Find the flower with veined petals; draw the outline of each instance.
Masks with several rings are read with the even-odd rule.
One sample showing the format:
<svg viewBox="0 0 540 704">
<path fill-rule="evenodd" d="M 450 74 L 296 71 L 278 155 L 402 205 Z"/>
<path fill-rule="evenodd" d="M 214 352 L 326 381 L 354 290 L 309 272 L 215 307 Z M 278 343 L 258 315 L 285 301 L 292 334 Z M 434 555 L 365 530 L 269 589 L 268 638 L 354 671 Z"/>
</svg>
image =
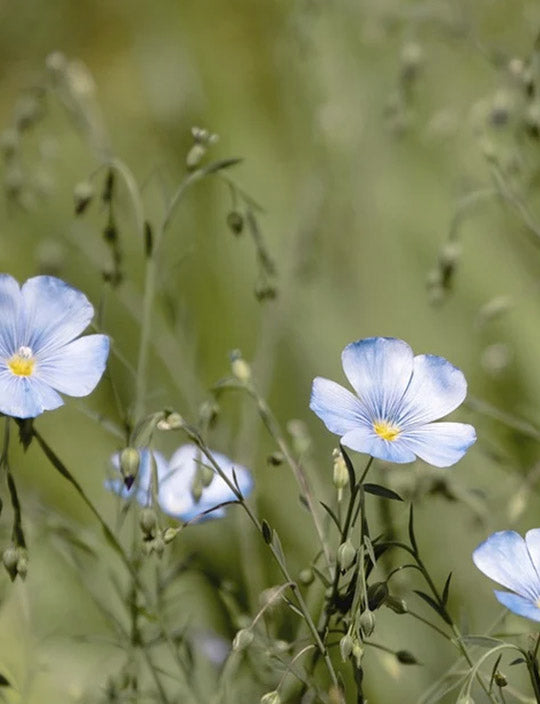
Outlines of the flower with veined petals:
<svg viewBox="0 0 540 704">
<path fill-rule="evenodd" d="M 0 273 L 0 413 L 19 418 L 34 418 L 46 410 L 56 409 L 64 403 L 58 392 L 77 397 L 85 396 L 92 392 L 104 372 L 109 350 L 109 338 L 100 334 L 78 337 L 92 320 L 94 309 L 84 294 L 57 278 L 49 276 L 38 276 L 28 279 L 22 286 L 10 275 Z"/>
<path fill-rule="evenodd" d="M 349 344 L 342 353 L 343 369 L 357 396 L 333 381 L 318 377 L 313 382 L 310 407 L 323 421 L 330 431 L 340 436 L 344 446 L 386 461 L 401 463 L 412 462 L 417 456 L 433 466 L 446 467 L 455 464 L 476 440 L 475 429 L 470 425 L 452 422 L 433 422 L 449 413 L 462 403 L 466 395 L 467 386 L 463 373 L 443 358 L 431 355 L 414 355 L 408 344 L 399 339 L 378 337 L 360 340 Z"/>
<path fill-rule="evenodd" d="M 497 600 L 512 612 L 535 621 L 540 621 L 540 528 L 528 530 L 524 539 L 517 532 L 509 530 L 494 533 L 478 546 L 473 553 L 473 562 L 486 576 L 510 590 L 510 592 L 493 590 Z"/>
<path fill-rule="evenodd" d="M 214 508 L 224 503 L 237 500 L 235 494 L 222 478 L 213 470 L 207 459 L 195 444 L 185 444 L 176 450 L 169 461 L 158 451 L 152 451 L 156 463 L 158 482 L 158 501 L 162 511 L 172 517 L 185 521 L 190 521 L 200 515 L 201 519 L 224 517 L 225 507 Z M 254 486 L 250 471 L 241 465 L 235 464 L 223 454 L 211 451 L 212 455 L 219 466 L 234 485 L 236 477 L 241 494 L 246 497 Z M 149 502 L 151 482 L 151 472 L 150 451 L 146 448 L 140 448 L 140 465 L 134 484 L 135 497 L 140 504 L 144 506 Z M 126 488 L 122 479 L 114 479 L 106 482 L 106 487 L 127 499 L 132 493 Z M 120 465 L 118 452 L 111 457 L 113 463 L 118 469 Z M 203 467 L 207 472 L 208 477 L 205 482 L 199 475 Z M 198 490 L 194 491 L 196 485 Z"/>
</svg>

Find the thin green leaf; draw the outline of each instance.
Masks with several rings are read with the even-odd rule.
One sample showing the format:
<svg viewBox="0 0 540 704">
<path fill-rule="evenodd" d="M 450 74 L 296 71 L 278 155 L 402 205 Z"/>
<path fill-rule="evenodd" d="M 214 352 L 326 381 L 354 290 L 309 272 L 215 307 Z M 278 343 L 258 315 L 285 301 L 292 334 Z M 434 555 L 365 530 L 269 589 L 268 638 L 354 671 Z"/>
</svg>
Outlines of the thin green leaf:
<svg viewBox="0 0 540 704">
<path fill-rule="evenodd" d="M 364 492 L 376 495 L 382 498 L 386 498 L 392 500 L 403 501 L 402 497 L 398 494 L 392 490 L 388 488 L 381 485 L 371 483 L 367 483 L 363 485 Z"/>
<path fill-rule="evenodd" d="M 321 501 L 320 502 L 320 503 L 325 510 L 329 515 L 333 521 L 337 528 L 340 533 L 341 533 L 341 526 L 339 520 L 334 512 L 325 502 Z"/>
<path fill-rule="evenodd" d="M 451 624 L 451 622 L 448 616 L 445 612 L 443 608 L 429 595 L 419 590 L 414 590 L 414 592 L 428 604 L 446 623 Z"/>
<path fill-rule="evenodd" d="M 200 169 L 202 175 L 208 175 L 223 170 L 227 169 L 238 164 L 244 160 L 241 158 L 227 158 L 212 162 L 207 166 Z"/>
<path fill-rule="evenodd" d="M 414 532 L 414 511 L 412 503 L 410 509 L 408 527 L 409 541 L 410 539 L 411 546 L 415 554 L 418 554 L 418 548 Z"/>
<path fill-rule="evenodd" d="M 441 600 L 443 605 L 446 606 L 448 600 L 450 583 L 452 575 L 452 572 L 450 572 L 446 580 L 443 590 Z"/>
<path fill-rule="evenodd" d="M 464 644 L 472 646 L 477 646 L 485 648 L 491 648 L 496 647 L 504 643 L 502 640 L 486 636 L 468 635 L 462 637 L 461 640 Z"/>
</svg>

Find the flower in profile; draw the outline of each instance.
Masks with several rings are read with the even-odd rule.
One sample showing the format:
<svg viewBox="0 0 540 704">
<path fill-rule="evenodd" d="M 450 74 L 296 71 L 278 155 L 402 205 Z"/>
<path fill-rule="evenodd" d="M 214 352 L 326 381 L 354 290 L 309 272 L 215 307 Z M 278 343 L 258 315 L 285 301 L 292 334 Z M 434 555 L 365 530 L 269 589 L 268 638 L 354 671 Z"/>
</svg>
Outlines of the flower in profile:
<svg viewBox="0 0 540 704">
<path fill-rule="evenodd" d="M 473 553 L 473 562 L 487 576 L 511 591 L 493 591 L 499 602 L 511 611 L 519 615 L 540 622 L 540 528 L 527 531 L 524 539 L 517 532 L 508 530 L 494 533 L 476 548 Z"/>
<path fill-rule="evenodd" d="M 400 339 L 376 337 L 352 342 L 342 352 L 342 362 L 344 371 L 357 396 L 331 380 L 318 377 L 313 382 L 310 407 L 323 421 L 330 431 L 340 436 L 342 445 L 383 460 L 399 463 L 412 462 L 417 456 L 436 467 L 446 467 L 455 464 L 476 440 L 475 429 L 470 425 L 452 422 L 433 422 L 449 413 L 462 403 L 466 395 L 467 386 L 463 373 L 443 358 L 431 355 L 414 356 L 410 346 Z"/>
<path fill-rule="evenodd" d="M 32 418 L 64 404 L 58 392 L 77 397 L 85 396 L 92 392 L 104 372 L 109 350 L 108 336 L 97 334 L 78 338 L 91 321 L 95 311 L 84 294 L 52 276 L 39 276 L 28 279 L 21 287 L 15 279 L 6 274 L 0 274 L 0 413 L 19 418 Z"/>
<path fill-rule="evenodd" d="M 235 501 L 237 497 L 221 476 L 217 474 L 195 444 L 185 444 L 176 450 L 169 461 L 158 451 L 152 451 L 156 463 L 158 483 L 158 501 L 162 511 L 172 517 L 185 521 L 190 521 L 200 516 L 201 519 L 222 517 L 226 514 L 224 503 Z M 223 454 L 211 451 L 213 457 L 224 473 L 233 484 L 237 481 L 239 490 L 246 497 L 254 486 L 250 471 L 246 468 L 233 462 Z M 151 453 L 147 448 L 140 448 L 140 465 L 134 484 L 135 499 L 143 506 L 149 504 L 151 488 Z M 106 487 L 126 498 L 130 497 L 130 492 L 121 478 L 106 481 Z M 117 452 L 111 459 L 114 465 L 119 469 L 121 463 Z"/>
</svg>

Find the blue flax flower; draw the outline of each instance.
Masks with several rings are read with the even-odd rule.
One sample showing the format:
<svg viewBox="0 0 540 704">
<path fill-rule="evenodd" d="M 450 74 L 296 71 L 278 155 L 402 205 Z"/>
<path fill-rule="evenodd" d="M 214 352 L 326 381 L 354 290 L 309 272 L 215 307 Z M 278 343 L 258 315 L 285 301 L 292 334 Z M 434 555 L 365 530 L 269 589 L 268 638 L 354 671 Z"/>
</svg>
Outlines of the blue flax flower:
<svg viewBox="0 0 540 704">
<path fill-rule="evenodd" d="M 104 371 L 109 350 L 109 338 L 104 335 L 91 335 L 76 339 L 90 323 L 95 311 L 84 294 L 55 277 L 39 276 L 29 279 L 20 287 L 17 281 L 7 274 L 0 274 L 0 413 L 19 418 L 32 418 L 64 404 L 58 392 L 77 397 L 86 396 L 95 388 Z"/>
<path fill-rule="evenodd" d="M 493 590 L 499 602 L 511 611 L 519 615 L 540 622 L 540 529 L 534 529 L 527 532 L 524 539 L 515 531 L 502 531 L 492 534 L 473 551 L 473 562 L 487 576 L 512 592 Z"/>
<path fill-rule="evenodd" d="M 158 481 L 158 502 L 163 512 L 182 521 L 190 521 L 204 512 L 210 511 L 200 519 L 221 517 L 225 515 L 225 507 L 211 509 L 223 503 L 236 500 L 234 493 L 222 478 L 212 470 L 207 459 L 195 444 L 185 444 L 176 450 L 169 461 L 157 450 L 152 453 L 156 462 Z M 241 493 L 244 497 L 249 494 L 253 486 L 251 474 L 247 468 L 234 463 L 223 454 L 211 451 L 214 458 L 227 477 L 234 483 L 233 470 Z M 140 448 L 141 459 L 139 469 L 134 485 L 135 497 L 142 506 L 149 504 L 151 475 L 150 451 L 146 448 Z M 115 479 L 106 482 L 106 487 L 126 498 L 130 496 L 130 491 L 126 488 L 122 479 Z M 112 456 L 112 463 L 119 469 L 119 453 Z"/>
<path fill-rule="evenodd" d="M 357 396 L 331 380 L 318 377 L 313 382 L 310 407 L 323 421 L 330 431 L 340 436 L 344 446 L 386 461 L 404 463 L 413 461 L 417 456 L 436 467 L 446 467 L 455 464 L 476 440 L 475 429 L 470 425 L 452 422 L 432 422 L 444 416 L 461 404 L 466 395 L 467 386 L 463 373 L 443 358 L 431 355 L 414 356 L 410 347 L 402 340 L 378 337 L 351 342 L 342 352 L 342 362 L 344 371 Z"/>
</svg>

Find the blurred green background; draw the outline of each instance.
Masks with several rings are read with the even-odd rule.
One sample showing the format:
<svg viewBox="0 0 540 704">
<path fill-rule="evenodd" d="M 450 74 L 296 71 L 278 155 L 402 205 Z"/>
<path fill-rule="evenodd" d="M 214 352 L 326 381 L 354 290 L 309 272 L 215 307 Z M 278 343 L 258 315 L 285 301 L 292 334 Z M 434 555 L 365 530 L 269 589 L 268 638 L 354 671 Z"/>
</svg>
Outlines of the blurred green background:
<svg viewBox="0 0 540 704">
<path fill-rule="evenodd" d="M 535 1 L 292 0 L 102 1 L 0 3 L 1 125 L 10 129 L 46 81 L 46 59 L 53 51 L 83 62 L 96 84 L 81 88 L 97 141 L 78 128 L 53 93 L 40 100 L 45 113 L 23 133 L 17 165 L 6 159 L 0 257 L 3 269 L 20 280 L 49 270 L 86 292 L 100 312 L 100 323 L 128 363 L 136 364 L 143 276 L 141 247 L 126 190 L 119 184 L 116 210 L 127 281 L 114 290 L 102 278 L 111 256 L 101 237 L 107 214 L 97 201 L 78 219 L 73 214 L 73 187 L 91 176 L 107 153 L 129 165 L 143 191 L 146 215 L 154 225 L 163 214 L 164 202 L 184 175 L 194 124 L 219 134 L 206 159 L 244 157 L 229 175 L 265 208 L 258 221 L 278 271 L 276 300 L 259 303 L 253 292 L 258 276 L 254 247 L 246 233 L 236 239 L 225 223 L 231 204 L 227 185 L 212 176 L 194 186 L 180 205 L 163 248 L 146 411 L 171 406 L 192 420 L 213 383 L 229 373 L 229 352 L 237 347 L 253 365 L 254 378 L 284 428 L 293 417 L 305 421 L 313 441 L 308 467 L 322 499 L 331 500 L 331 452 L 337 441 L 308 410 L 311 381 L 316 374 L 343 382 L 339 353 L 349 341 L 375 335 L 401 337 L 416 351 L 443 355 L 465 371 L 473 401 L 455 416 L 477 425 L 479 441 L 457 467 L 440 471 L 421 466 L 376 467 L 374 477 L 417 500 L 418 533 L 425 559 L 440 583 L 453 570 L 452 611 L 466 630 L 483 633 L 501 612 L 487 580 L 471 566 L 470 551 L 493 530 L 537 528 L 539 504 L 535 489 L 540 401 L 539 251 L 535 212 L 540 223 L 537 70 L 534 44 L 540 25 L 540 5 Z M 0 615 L 0 670 L 16 687 L 4 691 L 6 702 L 98 702 L 106 682 L 126 656 L 107 642 L 112 628 L 97 604 L 116 600 L 109 572 L 120 573 L 81 501 L 32 446 L 26 454 L 14 446 L 13 461 L 21 490 L 30 554 L 29 578 L 12 584 L 2 575 Z M 227 580 L 244 612 L 255 615 L 260 591 L 280 581 L 266 552 L 237 509 L 224 520 L 183 531 L 164 559 L 168 567 L 192 560 L 174 588 L 170 620 L 202 632 L 213 629 L 230 641 L 236 626 L 214 586 Z M 297 486 L 286 467 L 267 467 L 266 456 L 275 449 L 247 398 L 227 395 L 209 444 L 253 468 L 257 484 L 252 505 L 278 530 L 294 574 L 310 564 L 316 549 L 308 515 L 299 507 Z M 121 446 L 87 411 L 119 420 L 110 382 L 104 379 L 94 396 L 38 418 L 37 425 L 113 525 L 119 503 L 103 489 L 110 454 Z M 413 703 L 452 661 L 452 650 L 410 619 L 382 610 L 375 640 L 414 652 L 424 667 L 399 667 L 380 650 L 366 653 L 366 693 L 370 702 L 404 701 Z M 116 356 L 109 367 L 124 409 L 133 402 L 133 379 Z M 243 701 L 253 701 L 275 681 L 255 682 L 247 675 L 237 682 Z M 291 615 L 277 615 L 276 637 L 291 637 Z M 72 546 L 72 536 L 83 537 L 99 555 L 95 558 Z M 391 507 L 397 532 L 406 527 L 407 508 Z M 527 622 L 508 616 L 506 632 L 527 631 Z M 171 454 L 179 437 L 162 436 L 159 448 Z M 1 515 L 5 544 L 9 543 L 9 508 Z M 413 580 L 395 580 L 396 593 L 405 595 Z M 373 521 L 386 521 L 376 500 L 372 501 Z M 200 685 L 213 690 L 214 671 Z M 312 587 L 314 605 L 322 590 Z M 103 172 L 93 182 L 101 188 Z"/>
</svg>

